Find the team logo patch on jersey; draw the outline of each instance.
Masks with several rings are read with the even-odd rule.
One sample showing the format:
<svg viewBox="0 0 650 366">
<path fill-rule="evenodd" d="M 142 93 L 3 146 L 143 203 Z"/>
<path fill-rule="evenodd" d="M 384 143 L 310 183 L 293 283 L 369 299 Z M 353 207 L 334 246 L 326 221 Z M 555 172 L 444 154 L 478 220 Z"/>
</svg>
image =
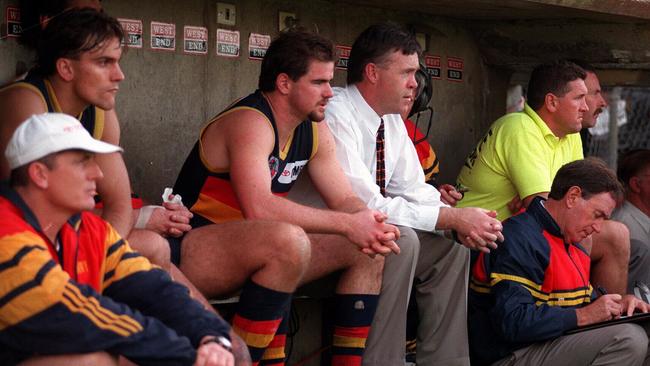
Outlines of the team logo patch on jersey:
<svg viewBox="0 0 650 366">
<path fill-rule="evenodd" d="M 297 179 L 301 171 L 306 165 L 308 162 L 308 160 L 304 160 L 300 161 L 292 162 L 286 164 L 284 169 L 281 175 L 278 179 L 278 182 L 282 184 L 289 184 Z"/>
<path fill-rule="evenodd" d="M 278 172 L 279 163 L 279 159 L 278 158 L 274 156 L 270 156 L 268 162 L 270 171 L 271 179 L 274 179 L 276 176 Z"/>
</svg>

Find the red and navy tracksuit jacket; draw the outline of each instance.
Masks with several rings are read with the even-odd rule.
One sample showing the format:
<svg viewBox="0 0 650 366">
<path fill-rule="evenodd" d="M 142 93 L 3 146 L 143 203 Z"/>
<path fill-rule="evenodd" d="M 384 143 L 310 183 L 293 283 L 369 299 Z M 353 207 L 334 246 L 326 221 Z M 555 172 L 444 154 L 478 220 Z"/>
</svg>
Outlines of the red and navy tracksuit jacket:
<svg viewBox="0 0 650 366">
<path fill-rule="evenodd" d="M 409 138 L 414 143 L 420 164 L 423 170 L 425 177 L 425 182 L 438 188 L 437 178 L 439 174 L 439 161 L 434 150 L 420 130 L 413 121 L 407 118 L 404 122 Z"/>
<path fill-rule="evenodd" d="M 524 213 L 514 216 L 504 222 L 503 234 L 506 241 L 488 255 L 481 254 L 472 267 L 469 296 L 469 333 L 472 365 L 487 365 L 504 357 L 516 350 L 537 342 L 552 339 L 577 326 L 575 309 L 589 304 L 592 299 L 592 288 L 589 282 L 590 257 L 579 244 L 566 244 L 559 227 L 544 207 L 544 200 L 536 197 Z"/>
<path fill-rule="evenodd" d="M 103 351 L 124 356 L 140 365 L 190 365 L 194 363 L 199 342 L 205 335 L 228 336 L 229 326 L 217 316 L 204 310 L 201 304 L 191 299 L 186 288 L 173 282 L 166 272 L 150 264 L 144 257 L 133 251 L 108 223 L 88 211 L 71 217 L 58 233 L 58 250 L 43 232 L 33 213 L 17 193 L 4 185 L 0 185 L 0 297 L 0 365 L 13 365 L 36 355 L 76 354 Z"/>
</svg>

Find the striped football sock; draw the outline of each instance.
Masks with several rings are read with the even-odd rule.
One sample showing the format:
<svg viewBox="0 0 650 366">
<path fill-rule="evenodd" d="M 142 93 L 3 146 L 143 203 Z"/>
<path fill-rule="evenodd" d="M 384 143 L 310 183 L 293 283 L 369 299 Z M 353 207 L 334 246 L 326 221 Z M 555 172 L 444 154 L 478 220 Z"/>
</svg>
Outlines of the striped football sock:
<svg viewBox="0 0 650 366">
<path fill-rule="evenodd" d="M 376 309 L 379 295 L 374 295 L 349 294 L 347 295 L 337 295 L 332 353 L 332 366 L 360 366 L 370 328 Z"/>
<path fill-rule="evenodd" d="M 258 364 L 270 343 L 271 343 L 282 320 L 283 314 L 290 306 L 291 294 L 277 291 L 263 287 L 249 280 L 245 285 L 241 294 L 237 312 L 234 317 L 232 323 L 233 329 L 243 340 L 247 344 L 251 357 L 254 366 Z"/>
<path fill-rule="evenodd" d="M 286 357 L 285 348 L 291 309 L 289 305 L 286 309 L 282 316 L 282 320 L 277 330 L 273 339 L 266 349 L 259 364 L 261 366 L 284 366 Z"/>
</svg>

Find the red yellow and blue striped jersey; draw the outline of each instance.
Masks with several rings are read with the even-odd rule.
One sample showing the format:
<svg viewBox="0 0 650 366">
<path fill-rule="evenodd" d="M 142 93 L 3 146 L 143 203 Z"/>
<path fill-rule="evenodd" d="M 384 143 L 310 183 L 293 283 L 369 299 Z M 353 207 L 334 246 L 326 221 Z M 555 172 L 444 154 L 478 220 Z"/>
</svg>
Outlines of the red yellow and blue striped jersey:
<svg viewBox="0 0 650 366">
<path fill-rule="evenodd" d="M 209 126 L 225 116 L 241 110 L 253 110 L 262 115 L 272 128 L 275 136 L 275 143 L 272 151 L 268 158 L 269 172 L 271 179 L 271 190 L 275 195 L 286 196 L 302 170 L 317 151 L 318 145 L 317 127 L 314 122 L 306 120 L 297 126 L 291 136 L 289 141 L 283 149 L 279 147 L 277 126 L 270 105 L 259 89 L 254 93 L 237 101 L 210 121 L 202 130 L 199 138 L 185 161 L 174 186 L 174 191 L 182 196 L 185 203 L 195 215 L 191 225 L 198 226 L 208 223 L 218 223 L 244 219 L 232 186 L 228 169 L 219 170 L 211 169 L 206 162 L 203 153 L 201 139 L 205 130 Z"/>
</svg>

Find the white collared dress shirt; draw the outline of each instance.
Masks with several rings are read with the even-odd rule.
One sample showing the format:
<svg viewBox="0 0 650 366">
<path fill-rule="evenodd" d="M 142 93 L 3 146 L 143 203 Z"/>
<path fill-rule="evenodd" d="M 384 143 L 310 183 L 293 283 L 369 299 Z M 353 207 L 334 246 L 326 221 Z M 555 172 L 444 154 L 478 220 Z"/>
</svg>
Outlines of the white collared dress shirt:
<svg viewBox="0 0 650 366">
<path fill-rule="evenodd" d="M 349 179 L 353 190 L 369 208 L 378 210 L 387 214 L 389 223 L 426 231 L 434 231 L 437 223 L 440 207 L 449 207 L 441 202 L 439 192 L 432 186 L 425 183 L 424 176 L 413 144 L 407 134 L 403 121 L 398 114 L 379 116 L 366 102 L 355 85 L 344 88 L 334 88 L 334 96 L 329 102 L 326 108 L 326 120 L 336 142 L 337 158 L 342 168 Z M 382 117 L 385 125 L 385 147 L 386 197 L 382 196 L 375 180 L 376 164 L 376 134 Z"/>
</svg>

